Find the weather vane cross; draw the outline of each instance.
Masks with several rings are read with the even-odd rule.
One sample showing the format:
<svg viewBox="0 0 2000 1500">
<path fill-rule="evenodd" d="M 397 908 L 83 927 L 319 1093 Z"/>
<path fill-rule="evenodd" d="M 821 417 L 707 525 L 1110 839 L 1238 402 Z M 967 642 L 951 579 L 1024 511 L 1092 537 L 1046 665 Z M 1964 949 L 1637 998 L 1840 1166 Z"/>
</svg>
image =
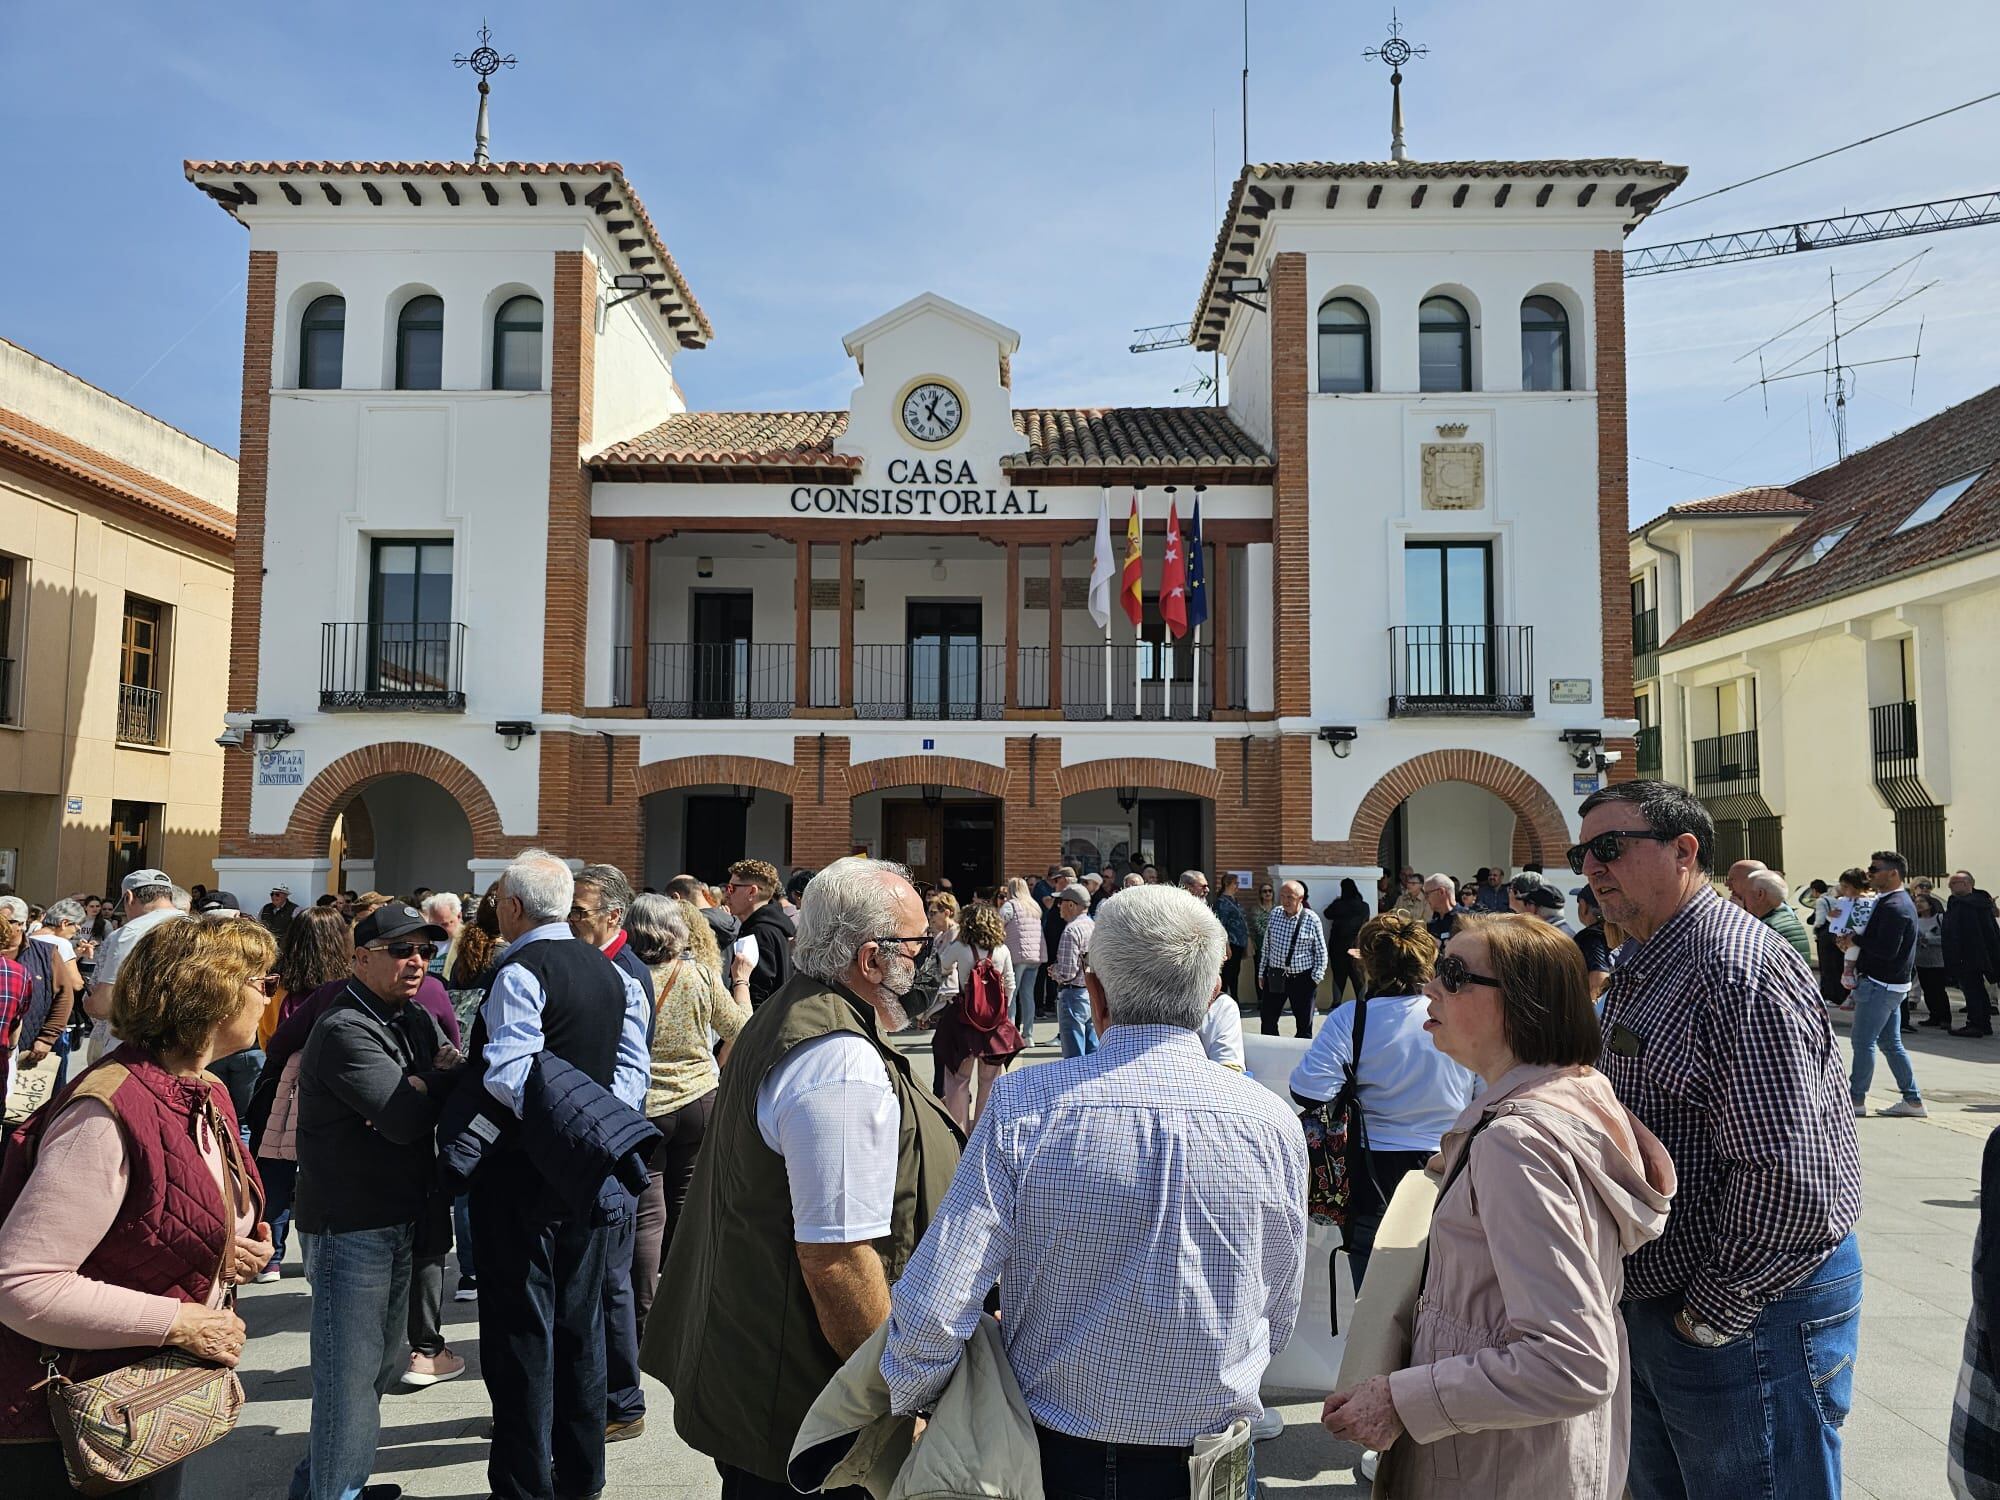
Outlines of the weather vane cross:
<svg viewBox="0 0 2000 1500">
<path fill-rule="evenodd" d="M 453 58 L 454 67 L 469 67 L 478 77 L 479 102 L 476 129 L 474 163 L 483 165 L 489 162 L 488 78 L 502 67 L 513 68 L 517 59 L 511 54 L 503 55 L 490 45 L 490 27 L 483 21 L 478 34 L 481 43 L 469 54 L 460 54 Z"/>
<path fill-rule="evenodd" d="M 1413 59 L 1427 57 L 1428 46 L 1413 46 L 1402 36 L 1403 28 L 1393 7 L 1388 38 L 1378 47 L 1366 49 L 1362 55 L 1367 58 L 1380 59 L 1392 68 L 1392 123 L 1391 160 L 1397 162 L 1406 161 L 1400 96 L 1401 68 Z"/>
</svg>

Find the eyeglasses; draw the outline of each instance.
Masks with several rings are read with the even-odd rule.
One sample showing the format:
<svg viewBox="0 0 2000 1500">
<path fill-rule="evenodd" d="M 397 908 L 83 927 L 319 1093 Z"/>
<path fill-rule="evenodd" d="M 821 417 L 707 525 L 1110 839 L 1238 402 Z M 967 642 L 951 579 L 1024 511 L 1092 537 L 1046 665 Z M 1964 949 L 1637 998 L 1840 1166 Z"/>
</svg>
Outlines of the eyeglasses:
<svg viewBox="0 0 2000 1500">
<path fill-rule="evenodd" d="M 1472 972 L 1460 958 L 1448 955 L 1437 962 L 1435 976 L 1441 987 L 1449 994 L 1457 994 L 1465 987 L 1472 984 L 1481 984 L 1496 988 L 1500 987 L 1498 981 L 1490 977 Z"/>
<path fill-rule="evenodd" d="M 427 963 L 434 958 L 438 950 L 435 943 L 403 941 L 372 947 L 364 951 L 385 954 L 398 963 L 405 962 L 414 957 L 420 957 Z"/>
<path fill-rule="evenodd" d="M 910 958 L 916 964 L 921 965 L 930 954 L 935 940 L 935 934 L 926 933 L 916 937 L 891 936 L 879 937 L 872 940 L 879 946 L 886 947 L 893 944 L 900 948 L 910 944 L 917 944 L 914 953 L 905 951 L 905 956 Z"/>
<path fill-rule="evenodd" d="M 1569 847 L 1567 852 L 1568 864 L 1573 873 L 1583 875 L 1586 855 L 1594 857 L 1603 864 L 1615 863 L 1625 852 L 1625 841 L 1637 839 L 1670 842 L 1680 835 L 1646 830 L 1617 830 L 1602 833 L 1584 843 Z"/>
<path fill-rule="evenodd" d="M 256 989 L 268 999 L 274 996 L 280 987 L 280 976 L 274 972 L 259 976 L 252 976 L 244 982 L 249 986 Z"/>
<path fill-rule="evenodd" d="M 586 907 L 579 905 L 573 905 L 568 912 L 568 920 L 572 922 L 597 916 L 603 915 L 607 908 L 600 907 Z"/>
</svg>

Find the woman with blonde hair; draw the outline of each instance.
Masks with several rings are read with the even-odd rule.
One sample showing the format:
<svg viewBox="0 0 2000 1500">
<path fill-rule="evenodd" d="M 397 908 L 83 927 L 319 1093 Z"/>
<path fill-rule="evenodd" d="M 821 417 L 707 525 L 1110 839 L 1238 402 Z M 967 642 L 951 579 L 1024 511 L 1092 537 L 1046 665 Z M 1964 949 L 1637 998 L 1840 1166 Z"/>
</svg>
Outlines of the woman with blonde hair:
<svg viewBox="0 0 2000 1500">
<path fill-rule="evenodd" d="M 691 903 L 648 892 L 633 899 L 624 926 L 634 954 L 648 966 L 656 996 L 649 1080 L 643 1113 L 660 1132 L 649 1163 L 649 1182 L 639 1198 L 632 1275 L 636 1320 L 642 1333 L 712 1112 L 720 1062 L 726 1062 L 730 1044 L 751 1015 L 747 973 L 731 995 L 714 964 L 697 957 L 693 946 L 705 938 L 711 954 L 719 955 L 711 927 Z M 720 1037 L 720 1047 L 711 1052 L 711 1036 Z"/>
<path fill-rule="evenodd" d="M 714 927 L 702 915 L 701 909 L 691 902 L 680 898 L 668 898 L 674 900 L 687 931 L 686 952 L 697 964 L 721 977 L 723 973 L 723 962 Z M 747 996 L 747 980 L 744 991 Z"/>
<path fill-rule="evenodd" d="M 1427 1268 L 1417 1304 L 1410 1366 L 1327 1397 L 1321 1422 L 1336 1435 L 1385 1453 L 1379 1484 L 1398 1497 L 1460 1496 L 1496 1500 L 1614 1500 L 1624 1493 L 1630 1445 L 1630 1370 L 1621 1301 L 1625 1256 L 1663 1231 L 1677 1179 L 1665 1147 L 1623 1106 L 1595 1063 L 1602 1042 L 1581 952 L 1571 937 L 1535 916 L 1462 918 L 1429 982 L 1427 1028 L 1437 1049 L 1478 1074 L 1486 1088 L 1446 1134 L 1438 1164 L 1444 1175 L 1430 1229 Z"/>
<path fill-rule="evenodd" d="M 943 1102 L 961 1128 L 969 1132 L 976 1122 L 994 1082 L 1025 1044 L 1012 1019 L 1017 991 L 1016 977 L 1002 919 L 992 906 L 980 903 L 966 910 L 955 947 L 964 949 L 962 955 L 946 961 L 957 967 L 957 991 L 940 1017 L 933 1045 L 944 1074 Z M 934 898 L 934 905 L 952 900 L 947 894 Z"/>
<path fill-rule="evenodd" d="M 121 965 L 110 1017 L 122 1044 L 72 1082 L 9 1139 L 0 1178 L 0 1430 L 9 1500 L 73 1497 L 43 1384 L 43 1349 L 56 1351 L 62 1374 L 77 1381 L 109 1373 L 171 1346 L 205 1363 L 235 1366 L 245 1345 L 245 1325 L 227 1305 L 231 1287 L 256 1276 L 271 1252 L 258 1177 L 242 1149 L 227 1091 L 205 1072 L 208 1062 L 253 1043 L 276 945 L 261 924 L 170 919 L 144 935 Z M 184 1464 L 174 1464 L 119 1494 L 173 1500 L 187 1492 Z"/>
</svg>

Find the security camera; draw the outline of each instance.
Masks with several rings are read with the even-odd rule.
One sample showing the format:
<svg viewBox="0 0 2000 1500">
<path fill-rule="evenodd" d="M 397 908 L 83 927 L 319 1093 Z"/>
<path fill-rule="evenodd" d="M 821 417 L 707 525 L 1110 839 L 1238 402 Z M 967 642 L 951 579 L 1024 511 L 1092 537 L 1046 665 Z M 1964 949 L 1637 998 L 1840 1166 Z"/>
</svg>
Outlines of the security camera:
<svg viewBox="0 0 2000 1500">
<path fill-rule="evenodd" d="M 1600 753 L 1599 759 L 1607 766 L 1621 762 L 1624 757 L 1621 751 L 1612 750 Z"/>
<path fill-rule="evenodd" d="M 224 749 L 239 748 L 243 745 L 245 738 L 243 728 L 232 725 L 224 728 L 215 738 L 214 744 Z"/>
</svg>

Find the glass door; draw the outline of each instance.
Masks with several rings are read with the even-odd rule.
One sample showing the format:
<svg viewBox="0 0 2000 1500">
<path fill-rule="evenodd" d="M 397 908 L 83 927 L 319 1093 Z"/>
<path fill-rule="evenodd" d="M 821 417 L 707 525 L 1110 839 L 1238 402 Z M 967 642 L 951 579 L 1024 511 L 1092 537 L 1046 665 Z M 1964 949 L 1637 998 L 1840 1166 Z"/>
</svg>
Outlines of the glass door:
<svg viewBox="0 0 2000 1500">
<path fill-rule="evenodd" d="M 374 545 L 371 576 L 369 692 L 382 694 L 427 695 L 450 691 L 452 544 L 449 539 L 377 540 Z"/>
<path fill-rule="evenodd" d="M 749 591 L 702 592 L 693 596 L 691 687 L 691 713 L 698 718 L 743 716 L 751 681 L 749 656 L 752 633 L 753 595 Z"/>
<path fill-rule="evenodd" d="M 981 606 L 978 602 L 911 601 L 907 602 L 906 710 L 910 718 L 978 718 L 981 711 Z"/>
<path fill-rule="evenodd" d="M 1485 542 L 1407 543 L 1406 547 L 1405 616 L 1407 623 L 1405 655 L 1410 697 L 1487 698 L 1494 692 L 1491 581 L 1491 545 Z"/>
</svg>

